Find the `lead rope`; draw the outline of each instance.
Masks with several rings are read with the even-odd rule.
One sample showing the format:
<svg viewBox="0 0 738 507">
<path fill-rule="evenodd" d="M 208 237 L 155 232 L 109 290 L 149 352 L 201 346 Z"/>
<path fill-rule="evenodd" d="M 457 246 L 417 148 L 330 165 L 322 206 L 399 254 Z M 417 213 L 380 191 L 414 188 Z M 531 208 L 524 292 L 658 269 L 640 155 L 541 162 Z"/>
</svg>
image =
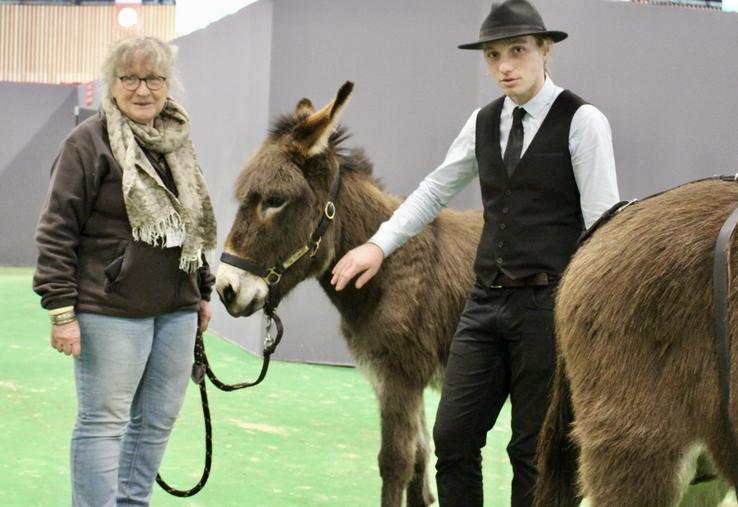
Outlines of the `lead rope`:
<svg viewBox="0 0 738 507">
<path fill-rule="evenodd" d="M 738 221 L 738 208 L 736 208 L 726 220 L 721 228 L 715 246 L 713 270 L 713 283 L 716 341 L 716 345 L 721 398 L 721 412 L 728 440 L 733 486 L 738 492 L 738 445 L 730 413 L 731 347 L 729 305 L 730 273 L 730 240 Z"/>
<path fill-rule="evenodd" d="M 198 328 L 194 353 L 195 359 L 192 375 L 193 381 L 200 385 L 201 395 L 206 432 L 206 446 L 205 469 L 199 482 L 191 490 L 178 490 L 169 485 L 157 474 L 156 481 L 163 489 L 174 496 L 187 497 L 194 495 L 203 488 L 209 476 L 212 459 L 212 430 L 204 379 L 205 374 L 218 389 L 228 392 L 254 386 L 260 383 L 266 376 L 271 355 L 281 340 L 284 331 L 282 323 L 275 312 L 280 300 L 280 293 L 278 285 L 284 272 L 305 255 L 309 253 L 311 262 L 317 253 L 325 231 L 335 216 L 336 210 L 335 203 L 340 185 L 340 175 L 335 179 L 331 189 L 329 199 L 323 208 L 320 222 L 306 244 L 295 252 L 285 261 L 270 268 L 266 268 L 234 255 L 222 252 L 221 261 L 257 275 L 264 279 L 268 287 L 268 292 L 264 308 L 264 312 L 267 317 L 266 337 L 264 344 L 262 369 L 256 381 L 230 385 L 221 382 L 210 369 L 205 353 L 202 335 Z M 271 332 L 273 324 L 276 328 L 277 335 L 272 337 Z"/>
<path fill-rule="evenodd" d="M 190 497 L 199 492 L 205 485 L 209 477 L 212 463 L 212 426 L 206 388 L 205 375 L 220 390 L 228 392 L 255 386 L 263 381 L 267 373 L 270 361 L 270 357 L 281 340 L 283 333 L 283 326 L 274 308 L 269 307 L 265 312 L 267 316 L 266 338 L 264 343 L 262 367 L 259 376 L 252 382 L 246 382 L 235 384 L 226 384 L 219 380 L 210 367 L 205 351 L 203 334 L 198 325 L 194 350 L 194 361 L 191 378 L 199 387 L 205 427 L 205 463 L 203 472 L 199 481 L 195 486 L 187 490 L 180 490 L 170 485 L 157 473 L 156 480 L 157 484 L 168 493 L 177 497 Z M 277 336 L 271 336 L 272 324 L 276 327 Z"/>
</svg>

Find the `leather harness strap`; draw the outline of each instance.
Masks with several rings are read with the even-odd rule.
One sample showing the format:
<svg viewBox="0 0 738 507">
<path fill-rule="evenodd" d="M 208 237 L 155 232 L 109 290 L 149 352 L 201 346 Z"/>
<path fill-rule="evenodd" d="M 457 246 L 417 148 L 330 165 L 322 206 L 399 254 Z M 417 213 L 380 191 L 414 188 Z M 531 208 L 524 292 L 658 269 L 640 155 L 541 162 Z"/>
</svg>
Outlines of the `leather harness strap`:
<svg viewBox="0 0 738 507">
<path fill-rule="evenodd" d="M 734 487 L 738 490 L 738 444 L 730 409 L 731 361 L 730 310 L 729 304 L 730 276 L 730 240 L 738 222 L 738 208 L 736 208 L 725 221 L 718 235 L 714 252 L 713 283 L 716 346 L 719 383 L 721 398 L 721 410 L 729 447 L 731 470 L 731 479 Z"/>
</svg>

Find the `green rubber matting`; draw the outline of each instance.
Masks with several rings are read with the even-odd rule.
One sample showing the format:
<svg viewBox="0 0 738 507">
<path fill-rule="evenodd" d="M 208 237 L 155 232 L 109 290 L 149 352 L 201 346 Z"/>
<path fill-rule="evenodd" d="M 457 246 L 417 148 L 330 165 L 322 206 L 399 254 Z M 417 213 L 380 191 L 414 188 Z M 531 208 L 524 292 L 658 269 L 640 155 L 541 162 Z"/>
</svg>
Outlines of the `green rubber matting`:
<svg viewBox="0 0 738 507">
<path fill-rule="evenodd" d="M 225 394 L 208 384 L 214 436 L 214 455 L 211 476 L 203 491 L 188 499 L 173 498 L 156 486 L 152 506 L 207 507 L 301 507 L 305 506 L 370 507 L 379 505 L 381 483 L 376 460 L 380 439 L 379 419 L 375 397 L 367 381 L 353 368 L 310 365 L 273 361 L 265 382 L 254 388 Z M 49 507 L 70 505 L 68 447 L 76 410 L 72 360 L 49 347 L 49 322 L 31 288 L 32 268 L 0 268 L 0 341 L 5 351 L 0 357 L 0 507 Z M 173 486 L 187 489 L 199 481 L 204 459 L 204 430 L 198 389 L 192 383 L 160 471 Z M 505 449 L 510 436 L 509 405 L 506 405 L 484 451 L 485 505 L 495 507 L 509 506 L 511 472 Z M 205 342 L 211 365 L 222 381 L 231 383 L 254 380 L 262 360 L 209 333 Z M 431 429 L 439 396 L 436 391 L 426 391 L 426 409 Z M 286 322 L 286 341 L 296 323 Z M 430 464 L 433 490 L 433 457 Z"/>
</svg>

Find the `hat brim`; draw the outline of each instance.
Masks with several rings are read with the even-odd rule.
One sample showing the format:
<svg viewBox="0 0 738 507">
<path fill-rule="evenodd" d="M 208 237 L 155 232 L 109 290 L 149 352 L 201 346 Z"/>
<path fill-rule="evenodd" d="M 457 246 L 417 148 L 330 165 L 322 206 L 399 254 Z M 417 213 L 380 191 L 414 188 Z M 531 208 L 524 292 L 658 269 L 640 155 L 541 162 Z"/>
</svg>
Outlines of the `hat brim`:
<svg viewBox="0 0 738 507">
<path fill-rule="evenodd" d="M 567 33 L 559 31 L 514 31 L 514 32 L 495 34 L 497 35 L 486 37 L 482 37 L 476 42 L 459 45 L 458 48 L 463 49 L 475 50 L 482 49 L 483 45 L 487 43 L 511 38 L 532 35 L 544 35 L 549 37 L 556 43 L 562 41 L 568 37 Z"/>
</svg>

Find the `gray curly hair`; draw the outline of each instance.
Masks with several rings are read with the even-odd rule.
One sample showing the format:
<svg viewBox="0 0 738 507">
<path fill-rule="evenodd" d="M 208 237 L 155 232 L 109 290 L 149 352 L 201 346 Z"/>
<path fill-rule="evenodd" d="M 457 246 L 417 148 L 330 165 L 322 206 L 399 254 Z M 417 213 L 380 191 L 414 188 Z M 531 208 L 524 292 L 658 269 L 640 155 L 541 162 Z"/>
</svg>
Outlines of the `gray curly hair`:
<svg viewBox="0 0 738 507">
<path fill-rule="evenodd" d="M 105 82 L 106 95 L 111 97 L 113 86 L 118 78 L 120 72 L 132 66 L 134 61 L 140 61 L 150 63 L 156 69 L 158 73 L 166 78 L 170 93 L 174 90 L 181 90 L 181 84 L 175 73 L 174 63 L 177 51 L 177 47 L 158 38 L 149 36 L 143 37 L 134 37 L 122 39 L 113 44 L 102 66 L 102 77 Z"/>
</svg>

